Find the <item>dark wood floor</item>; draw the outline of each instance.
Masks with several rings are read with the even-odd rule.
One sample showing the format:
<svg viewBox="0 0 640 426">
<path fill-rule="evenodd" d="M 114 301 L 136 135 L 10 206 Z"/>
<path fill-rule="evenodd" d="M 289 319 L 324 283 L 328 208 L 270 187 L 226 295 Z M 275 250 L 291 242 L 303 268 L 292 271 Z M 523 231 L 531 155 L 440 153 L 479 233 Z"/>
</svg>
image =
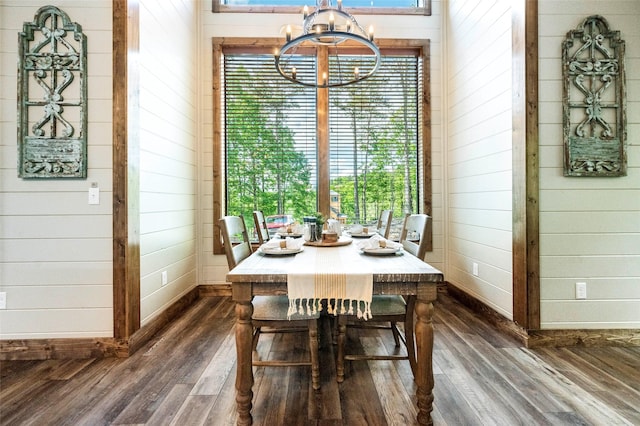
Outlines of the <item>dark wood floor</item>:
<svg viewBox="0 0 640 426">
<path fill-rule="evenodd" d="M 128 359 L 109 359 L 29 361 L 0 361 L 0 425 L 235 425 L 234 385 L 235 365 L 233 305 L 229 298 L 203 298 L 147 345 Z M 440 291 L 435 317 L 435 347 L 434 351 L 435 397 L 433 417 L 435 425 L 640 425 L 640 348 L 569 348 L 528 350 L 500 334 L 446 294 Z M 259 368 L 255 375 L 253 416 L 256 425 L 410 425 L 415 423 L 415 388 L 407 361 L 352 362 L 347 367 L 345 383 L 337 386 L 334 372 L 334 348 L 331 343 L 329 321 L 323 319 L 321 348 L 322 388 L 318 394 L 311 390 L 309 368 Z M 394 351 L 391 337 L 376 331 L 350 330 L 349 345 L 357 351 Z M 273 356 L 305 354 L 304 338 L 293 335 L 273 337 L 265 335 L 258 349 Z"/>
</svg>

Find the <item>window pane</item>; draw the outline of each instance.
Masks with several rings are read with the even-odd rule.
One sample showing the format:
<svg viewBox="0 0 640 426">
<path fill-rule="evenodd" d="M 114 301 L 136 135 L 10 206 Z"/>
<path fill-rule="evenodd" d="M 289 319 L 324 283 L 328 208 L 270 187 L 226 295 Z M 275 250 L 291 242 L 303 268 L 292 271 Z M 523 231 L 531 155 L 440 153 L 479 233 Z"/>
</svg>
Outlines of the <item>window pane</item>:
<svg viewBox="0 0 640 426">
<path fill-rule="evenodd" d="M 328 107 L 329 125 L 328 140 L 318 141 L 316 123 L 317 106 L 315 89 L 290 83 L 275 71 L 272 55 L 252 53 L 244 54 L 224 54 L 225 139 L 226 214 L 243 215 L 249 229 L 253 229 L 252 210 L 263 210 L 275 233 L 278 227 L 314 213 L 323 202 L 329 202 L 331 217 L 339 217 L 347 224 L 355 223 L 370 224 L 376 221 L 382 209 L 392 209 L 394 218 L 391 238 L 398 238 L 401 223 L 405 213 L 419 212 L 420 192 L 419 178 L 422 174 L 422 135 L 419 125 L 422 112 L 419 96 L 422 91 L 422 62 L 418 57 L 405 55 L 383 56 L 381 67 L 373 77 L 355 85 L 330 89 Z M 317 165 L 318 151 L 329 155 L 330 200 L 317 200 Z M 315 75 L 316 59 L 312 56 L 297 56 L 295 66 L 298 74 Z M 351 55 L 329 64 L 329 74 L 352 69 L 359 56 Z"/>
<path fill-rule="evenodd" d="M 381 67 L 374 76 L 358 84 L 330 90 L 330 185 L 332 200 L 332 216 L 341 216 L 346 223 L 373 223 L 384 208 L 393 210 L 395 230 L 399 231 L 404 213 L 418 212 L 418 153 L 420 148 L 418 126 L 420 110 L 419 94 L 419 62 L 416 57 L 400 56 L 383 56 Z M 342 58 L 340 66 L 346 69 L 353 69 L 346 58 Z M 330 63 L 330 72 L 337 72 L 338 63 Z"/>
<path fill-rule="evenodd" d="M 316 211 L 316 103 L 315 90 L 292 84 L 275 72 L 273 55 L 225 55 L 225 96 L 226 210 L 228 215 L 243 215 L 249 229 L 253 229 L 252 211 L 262 209 L 268 220 L 276 224 L 288 215 L 301 222 L 302 217 Z M 315 73 L 315 58 L 304 56 L 296 66 L 298 73 Z"/>
</svg>

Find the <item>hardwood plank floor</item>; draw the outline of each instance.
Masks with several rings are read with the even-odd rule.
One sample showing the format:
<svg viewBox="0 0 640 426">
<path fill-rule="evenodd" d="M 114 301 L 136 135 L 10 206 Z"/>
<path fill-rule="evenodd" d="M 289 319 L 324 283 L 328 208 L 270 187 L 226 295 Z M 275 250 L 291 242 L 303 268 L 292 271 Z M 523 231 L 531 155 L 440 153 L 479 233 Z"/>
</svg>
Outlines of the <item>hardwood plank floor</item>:
<svg viewBox="0 0 640 426">
<path fill-rule="evenodd" d="M 235 362 L 233 302 L 227 297 L 205 297 L 196 302 L 183 316 L 163 330 L 143 348 L 128 359 L 53 360 L 41 361 L 0 361 L 0 425 L 235 425 Z M 434 425 L 640 425 L 640 348 L 586 348 L 582 347 L 527 349 L 505 336 L 440 290 L 435 312 L 434 376 L 435 380 Z M 415 387 L 408 361 L 361 361 L 347 363 L 345 383 L 338 385 L 335 381 L 335 363 L 329 318 L 322 318 L 320 332 L 321 392 L 314 392 L 310 386 L 310 367 L 256 368 L 255 373 L 253 416 L 256 425 L 415 425 Z M 263 357 L 305 356 L 305 335 L 267 335 L 262 335 L 258 349 Z M 351 349 L 365 353 L 395 350 L 391 336 L 377 330 L 350 329 L 347 342 Z"/>
</svg>

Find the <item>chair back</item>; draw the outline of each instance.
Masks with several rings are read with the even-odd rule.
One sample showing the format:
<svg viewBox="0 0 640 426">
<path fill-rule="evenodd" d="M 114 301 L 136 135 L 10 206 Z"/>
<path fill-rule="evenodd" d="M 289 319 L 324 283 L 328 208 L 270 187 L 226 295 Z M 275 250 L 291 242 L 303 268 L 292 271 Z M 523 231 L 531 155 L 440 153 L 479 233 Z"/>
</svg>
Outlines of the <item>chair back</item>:
<svg viewBox="0 0 640 426">
<path fill-rule="evenodd" d="M 391 227 L 391 223 L 393 215 L 392 210 L 383 210 L 380 215 L 377 225 L 378 233 L 386 239 L 388 239 Z"/>
<path fill-rule="evenodd" d="M 221 234 L 223 239 L 224 247 L 228 265 L 230 270 L 242 261 L 251 255 L 252 251 L 251 245 L 243 217 L 239 216 L 224 216 L 220 221 Z"/>
<path fill-rule="evenodd" d="M 423 214 L 407 214 L 405 218 L 400 236 L 400 242 L 403 246 L 404 250 L 423 260 L 426 253 L 429 239 L 429 232 L 428 223 L 430 216 Z"/>
<path fill-rule="evenodd" d="M 253 211 L 253 217 L 256 231 L 260 245 L 269 240 L 269 234 L 264 214 L 262 210 Z"/>
</svg>

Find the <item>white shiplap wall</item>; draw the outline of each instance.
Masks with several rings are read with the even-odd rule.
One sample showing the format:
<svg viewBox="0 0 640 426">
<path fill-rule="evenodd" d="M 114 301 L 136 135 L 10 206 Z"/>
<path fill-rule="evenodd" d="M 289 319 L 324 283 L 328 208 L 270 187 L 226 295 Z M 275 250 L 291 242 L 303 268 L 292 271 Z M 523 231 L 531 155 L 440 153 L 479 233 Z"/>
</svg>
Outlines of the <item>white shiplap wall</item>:
<svg viewBox="0 0 640 426">
<path fill-rule="evenodd" d="M 197 284 L 196 270 L 197 143 L 197 100 L 198 86 L 197 27 L 197 2 L 181 0 L 142 0 L 140 4 L 140 181 L 141 321 L 143 325 L 160 313 Z M 167 284 L 163 287 L 161 277 L 163 271 L 167 271 Z"/>
<path fill-rule="evenodd" d="M 447 228 L 446 280 L 490 306 L 508 318 L 512 318 L 512 153 L 511 136 L 512 122 L 511 8 L 509 0 L 478 1 L 474 0 L 450 0 L 447 4 L 446 18 L 447 62 L 446 172 Z M 475 262 L 478 274 L 473 275 Z"/>
<path fill-rule="evenodd" d="M 200 156 L 202 163 L 200 178 L 202 208 L 200 214 L 201 218 L 198 243 L 200 256 L 199 267 L 201 284 L 220 284 L 225 282 L 225 276 L 228 269 L 224 255 L 213 255 L 213 223 L 212 138 L 213 134 L 212 119 L 214 112 L 212 103 L 211 88 L 212 37 L 281 37 L 280 28 L 284 25 L 300 21 L 300 15 L 270 14 L 212 14 L 210 1 L 202 1 L 201 6 L 203 31 L 200 55 L 201 61 L 202 143 L 200 149 Z M 362 25 L 374 24 L 377 38 L 431 39 L 432 151 L 433 198 L 433 227 L 434 251 L 427 254 L 426 261 L 438 268 L 443 268 L 444 251 L 443 226 L 443 206 L 442 155 L 443 151 L 441 117 L 442 92 L 441 15 L 442 3 L 438 0 L 432 0 L 432 16 L 355 16 Z"/>
<path fill-rule="evenodd" d="M 640 30 L 638 24 L 640 16 L 640 2 L 633 0 L 586 1 L 582 0 L 539 0 L 539 57 L 540 186 L 541 324 L 543 329 L 575 329 L 640 328 Z M 628 176 L 613 178 L 563 178 L 562 103 L 562 79 L 561 44 L 567 32 L 574 29 L 589 15 L 602 15 L 614 30 L 619 30 L 626 43 L 627 118 L 628 122 Z M 587 300 L 575 300 L 575 282 L 587 282 Z"/>
<path fill-rule="evenodd" d="M 24 22 L 31 22 L 38 9 L 47 3 L 30 0 L 0 0 L 0 290 L 7 293 L 7 309 L 0 311 L 0 339 L 27 339 L 69 337 L 112 337 L 112 222 L 111 205 L 112 180 L 111 77 L 112 67 L 111 0 L 76 1 L 60 0 L 54 3 L 69 15 L 71 20 L 80 24 L 88 40 L 88 178 L 84 180 L 24 180 L 17 178 L 16 111 L 18 36 Z M 100 205 L 88 205 L 88 189 L 93 181 L 100 187 Z"/>
</svg>

